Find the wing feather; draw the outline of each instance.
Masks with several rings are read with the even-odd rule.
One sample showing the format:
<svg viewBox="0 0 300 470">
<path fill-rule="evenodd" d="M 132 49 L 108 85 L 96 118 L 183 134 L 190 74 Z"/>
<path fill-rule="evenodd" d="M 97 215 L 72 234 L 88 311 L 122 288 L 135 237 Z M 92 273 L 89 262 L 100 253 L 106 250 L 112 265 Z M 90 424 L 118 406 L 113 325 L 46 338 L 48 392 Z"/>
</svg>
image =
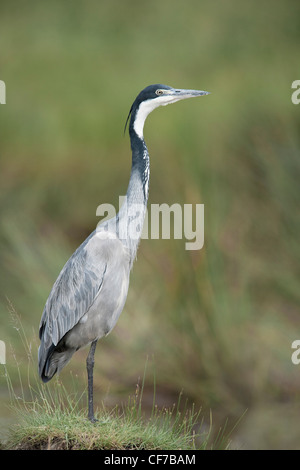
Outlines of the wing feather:
<svg viewBox="0 0 300 470">
<path fill-rule="evenodd" d="M 107 264 L 106 260 L 99 256 L 99 249 L 96 254 L 94 262 L 90 261 L 93 259 L 88 253 L 84 242 L 75 252 L 67 262 L 60 273 L 51 291 L 45 306 L 41 320 L 39 334 L 43 344 L 43 348 L 45 352 L 50 348 L 52 344 L 56 346 L 63 336 L 75 326 L 90 308 L 99 292 L 103 283 Z"/>
</svg>

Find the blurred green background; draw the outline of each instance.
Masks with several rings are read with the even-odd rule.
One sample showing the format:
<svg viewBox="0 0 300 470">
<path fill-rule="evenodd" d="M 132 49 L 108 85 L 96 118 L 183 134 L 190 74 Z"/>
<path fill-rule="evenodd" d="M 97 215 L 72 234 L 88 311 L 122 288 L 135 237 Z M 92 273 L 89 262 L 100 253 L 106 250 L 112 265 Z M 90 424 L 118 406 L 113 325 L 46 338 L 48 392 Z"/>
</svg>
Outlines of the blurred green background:
<svg viewBox="0 0 300 470">
<path fill-rule="evenodd" d="M 201 251 L 185 251 L 185 240 L 142 240 L 132 275 L 127 304 L 113 333 L 98 344 L 95 370 L 97 401 L 120 402 L 132 393 L 149 357 L 145 393 L 152 405 L 153 383 L 155 374 L 157 405 L 172 405 L 181 391 L 208 416 L 211 409 L 214 424 L 233 423 L 247 410 L 233 437 L 240 448 L 300 448 L 300 367 L 291 362 L 291 342 L 300 338 L 299 305 L 300 107 L 291 102 L 291 83 L 299 77 L 300 2 L 296 1 L 253 1 L 163 0 L 57 1 L 0 1 L 0 79 L 6 82 L 8 104 L 0 106 L 0 244 L 1 293 L 0 338 L 7 344 L 7 365 L 13 369 L 13 356 L 18 354 L 21 373 L 27 373 L 27 360 L 9 312 L 11 303 L 18 313 L 36 355 L 38 324 L 47 297 L 59 271 L 70 255 L 97 224 L 96 207 L 103 202 L 118 205 L 118 196 L 126 194 L 131 162 L 129 138 L 122 133 L 129 108 L 139 90 L 152 83 L 163 83 L 180 88 L 196 88 L 210 91 L 212 95 L 159 109 L 149 117 L 144 129 L 151 160 L 150 203 L 205 203 L 205 245 Z M 66 385 L 76 375 L 80 389 L 86 387 L 85 367 L 86 350 L 78 352 L 60 376 Z M 1 424 L 7 423 L 7 385 L 1 376 Z M 11 373 L 17 387 L 19 377 Z"/>
</svg>

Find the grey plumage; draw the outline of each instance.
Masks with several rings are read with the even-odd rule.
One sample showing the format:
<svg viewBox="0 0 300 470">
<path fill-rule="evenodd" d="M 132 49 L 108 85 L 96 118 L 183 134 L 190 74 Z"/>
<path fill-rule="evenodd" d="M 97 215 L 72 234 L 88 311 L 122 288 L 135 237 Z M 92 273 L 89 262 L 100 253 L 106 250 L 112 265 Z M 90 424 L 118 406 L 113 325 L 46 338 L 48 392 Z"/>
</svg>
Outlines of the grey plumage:
<svg viewBox="0 0 300 470">
<path fill-rule="evenodd" d="M 135 258 L 142 231 L 148 197 L 150 166 L 148 151 L 143 136 L 143 128 L 146 117 L 154 108 L 183 99 L 208 94 L 208 92 L 193 90 L 179 90 L 163 85 L 151 85 L 143 90 L 137 97 L 132 106 L 126 124 L 129 119 L 129 131 L 132 153 L 132 167 L 125 203 L 115 217 L 101 224 L 97 228 L 78 248 L 64 266 L 52 288 L 44 309 L 41 320 L 39 334 L 41 342 L 38 354 L 40 376 L 44 382 L 48 381 L 68 363 L 75 351 L 89 344 L 91 348 L 87 360 L 89 403 L 88 417 L 91 421 L 95 421 L 93 406 L 93 375 L 94 353 L 98 339 L 108 334 L 115 325 L 123 309 L 127 296 L 130 272 Z"/>
<path fill-rule="evenodd" d="M 80 348 L 99 338 L 108 334 L 115 324 L 121 312 L 125 302 L 128 288 L 129 264 L 129 255 L 120 240 L 107 238 L 98 238 L 96 230 L 75 252 L 63 268 L 51 291 L 44 310 L 40 326 L 39 370 L 41 378 L 46 382 L 51 379 L 53 375 L 61 370 L 71 358 L 73 353 Z"/>
</svg>

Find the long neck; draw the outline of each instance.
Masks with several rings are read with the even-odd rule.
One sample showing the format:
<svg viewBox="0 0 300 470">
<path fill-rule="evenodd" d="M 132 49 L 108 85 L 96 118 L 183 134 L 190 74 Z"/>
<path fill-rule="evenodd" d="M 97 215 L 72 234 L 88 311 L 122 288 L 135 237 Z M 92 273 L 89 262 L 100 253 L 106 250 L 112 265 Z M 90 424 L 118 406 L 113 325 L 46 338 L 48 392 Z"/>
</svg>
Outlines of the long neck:
<svg viewBox="0 0 300 470">
<path fill-rule="evenodd" d="M 132 153 L 132 163 L 130 179 L 125 200 L 117 217 L 118 221 L 118 235 L 121 240 L 128 249 L 130 254 L 131 266 L 135 258 L 138 246 L 142 233 L 143 225 L 147 206 L 150 171 L 150 161 L 148 151 L 142 135 L 138 136 L 134 128 L 134 116 L 132 116 L 129 129 Z"/>
</svg>

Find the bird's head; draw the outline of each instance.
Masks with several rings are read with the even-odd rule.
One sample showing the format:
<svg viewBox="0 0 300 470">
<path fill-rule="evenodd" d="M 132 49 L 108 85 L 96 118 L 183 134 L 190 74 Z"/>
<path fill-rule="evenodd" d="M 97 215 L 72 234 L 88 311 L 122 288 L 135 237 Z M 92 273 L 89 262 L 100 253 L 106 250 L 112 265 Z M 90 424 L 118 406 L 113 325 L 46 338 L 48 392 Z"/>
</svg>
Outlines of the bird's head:
<svg viewBox="0 0 300 470">
<path fill-rule="evenodd" d="M 137 135 L 141 138 L 143 137 L 143 128 L 145 120 L 151 111 L 160 106 L 164 106 L 185 99 L 209 94 L 209 92 L 205 91 L 185 89 L 177 89 L 161 84 L 155 84 L 149 86 L 142 90 L 136 98 L 131 108 L 126 122 L 125 129 L 131 114 L 131 124 Z"/>
</svg>

